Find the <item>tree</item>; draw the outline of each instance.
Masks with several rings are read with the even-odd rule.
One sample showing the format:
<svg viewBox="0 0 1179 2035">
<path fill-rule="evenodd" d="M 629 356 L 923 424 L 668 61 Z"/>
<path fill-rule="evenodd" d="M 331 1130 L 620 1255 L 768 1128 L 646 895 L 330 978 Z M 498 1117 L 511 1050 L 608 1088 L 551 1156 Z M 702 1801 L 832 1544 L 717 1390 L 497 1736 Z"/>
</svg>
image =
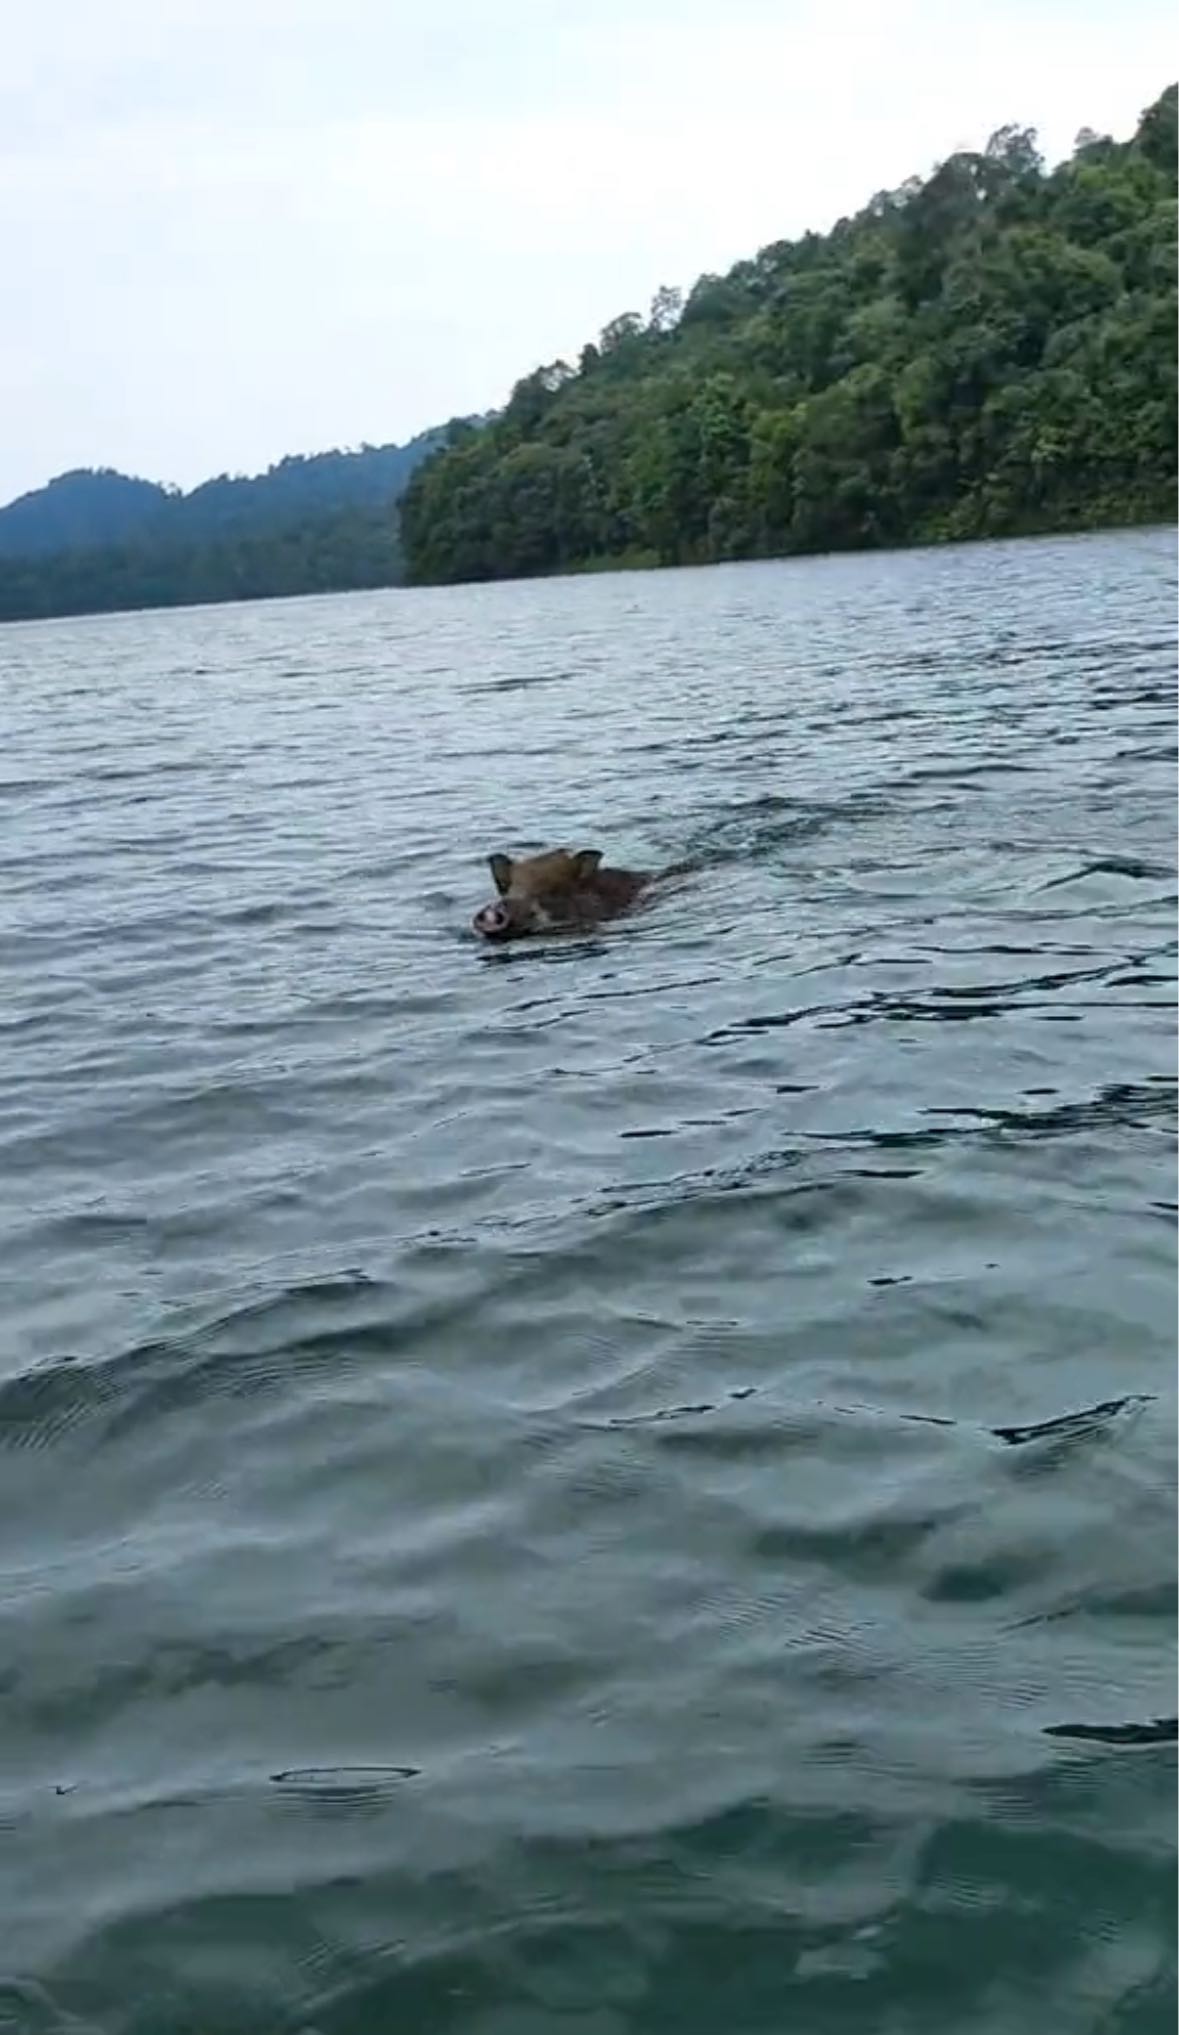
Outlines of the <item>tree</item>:
<svg viewBox="0 0 1179 2035">
<path fill-rule="evenodd" d="M 1170 189 L 1174 192 L 1179 148 L 1179 96 L 1175 85 L 1170 85 L 1142 115 L 1138 137 L 1138 145 L 1144 157 L 1167 178 Z"/>
<path fill-rule="evenodd" d="M 672 331 L 682 315 L 683 303 L 682 291 L 675 287 L 661 286 L 653 298 L 650 309 L 648 330 L 663 333 Z"/>
<path fill-rule="evenodd" d="M 1038 149 L 1036 130 L 1008 124 L 995 131 L 987 142 L 985 154 L 990 161 L 1000 165 L 1008 177 L 1034 179 L 1042 176 L 1044 164 Z"/>
<path fill-rule="evenodd" d="M 603 329 L 599 337 L 599 351 L 604 358 L 625 349 L 641 337 L 643 329 L 642 320 L 636 312 L 626 312 L 615 318 Z"/>
</svg>

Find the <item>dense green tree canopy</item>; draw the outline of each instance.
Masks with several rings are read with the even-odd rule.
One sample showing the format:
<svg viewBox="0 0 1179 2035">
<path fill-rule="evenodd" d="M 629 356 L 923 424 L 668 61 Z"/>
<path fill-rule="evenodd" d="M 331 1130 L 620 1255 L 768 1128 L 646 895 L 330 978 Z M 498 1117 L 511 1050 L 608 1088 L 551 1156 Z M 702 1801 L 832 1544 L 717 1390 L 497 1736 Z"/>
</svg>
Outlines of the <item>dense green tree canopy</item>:
<svg viewBox="0 0 1179 2035">
<path fill-rule="evenodd" d="M 496 422 L 461 437 L 418 467 L 401 505 L 407 572 L 416 581 L 487 579 L 619 562 L 681 563 L 1147 520 L 1173 514 L 1176 440 L 1176 90 L 1168 87 L 1126 144 L 1082 132 L 1071 159 L 1048 173 L 1028 129 L 1000 128 L 981 154 L 963 152 L 821 235 L 769 246 L 725 276 L 704 275 L 687 294 L 661 289 L 646 321 L 630 312 L 612 321 L 572 368 L 558 361 L 522 379 Z"/>
</svg>

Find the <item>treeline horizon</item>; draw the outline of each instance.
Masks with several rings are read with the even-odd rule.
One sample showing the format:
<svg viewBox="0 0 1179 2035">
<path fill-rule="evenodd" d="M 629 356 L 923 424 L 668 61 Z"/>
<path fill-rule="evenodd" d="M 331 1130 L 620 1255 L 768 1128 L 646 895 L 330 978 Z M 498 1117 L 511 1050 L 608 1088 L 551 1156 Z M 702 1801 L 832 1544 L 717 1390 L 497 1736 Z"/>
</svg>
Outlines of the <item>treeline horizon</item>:
<svg viewBox="0 0 1179 2035">
<path fill-rule="evenodd" d="M 558 360 L 521 378 L 501 412 L 425 431 L 407 445 L 290 458 L 251 480 L 221 476 L 186 495 L 110 472 L 71 473 L 0 511 L 0 620 L 638 566 L 669 566 L 1116 526 L 1174 518 L 1176 475 L 1176 87 L 1168 86 L 1123 143 L 1082 129 L 1070 158 L 1048 170 L 1030 128 L 1000 127 L 982 152 L 962 151 L 822 233 L 774 243 L 722 275 L 703 275 L 690 290 L 660 289 L 646 317 L 624 312 L 570 363 Z"/>
<path fill-rule="evenodd" d="M 661 289 L 646 319 L 626 312 L 583 349 L 576 366 L 557 360 L 520 380 L 499 418 L 423 461 L 402 499 L 401 528 L 408 578 L 419 583 L 479 580 L 626 565 L 679 565 L 1166 520 L 1174 514 L 1176 465 L 1176 88 L 1168 86 L 1125 143 L 1082 129 L 1070 159 L 1048 171 L 1029 128 L 1000 127 L 982 152 L 963 151 L 822 233 L 772 244 L 723 275 L 703 275 L 688 294 Z"/>
</svg>

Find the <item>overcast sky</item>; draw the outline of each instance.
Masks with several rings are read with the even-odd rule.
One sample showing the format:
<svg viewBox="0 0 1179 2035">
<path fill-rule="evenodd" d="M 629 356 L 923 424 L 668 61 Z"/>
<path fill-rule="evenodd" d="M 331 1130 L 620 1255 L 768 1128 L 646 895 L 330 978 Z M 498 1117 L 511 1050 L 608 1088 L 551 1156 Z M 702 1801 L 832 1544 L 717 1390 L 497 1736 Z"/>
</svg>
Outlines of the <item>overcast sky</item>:
<svg viewBox="0 0 1179 2035">
<path fill-rule="evenodd" d="M 0 96 L 0 258 L 2 262 L 0 502 L 70 466 L 107 464 L 187 486 L 215 471 L 255 471 L 287 452 L 403 438 L 452 414 L 492 407 L 535 364 L 575 352 L 618 312 L 645 309 L 660 283 L 680 284 L 843 213 L 1009 121 L 1037 127 L 1050 159 L 1067 153 L 1081 124 L 1123 136 L 1177 68 L 1171 0 L 636 0 L 87 0 L 38 0 L 7 12 Z"/>
</svg>

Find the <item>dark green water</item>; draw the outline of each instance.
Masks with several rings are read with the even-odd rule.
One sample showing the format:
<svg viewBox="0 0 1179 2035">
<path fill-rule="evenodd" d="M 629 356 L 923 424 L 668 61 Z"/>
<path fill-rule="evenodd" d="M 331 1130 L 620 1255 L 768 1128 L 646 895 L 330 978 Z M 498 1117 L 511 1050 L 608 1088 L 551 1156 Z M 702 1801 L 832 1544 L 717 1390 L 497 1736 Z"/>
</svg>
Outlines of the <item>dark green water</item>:
<svg viewBox="0 0 1179 2035">
<path fill-rule="evenodd" d="M 1056 1734 L 1054 1727 L 1141 1725 L 1174 1713 L 1175 1198 L 1174 539 L 1155 533 L 15 627 L 0 635 L 0 1275 L 0 2029 L 13 2035 L 802 2035 L 1158 2031 L 1174 2026 L 1174 1744 Z M 701 873 L 605 937 L 484 953 L 464 930 L 487 891 L 484 852 L 568 842 L 634 861 L 696 857 Z"/>
</svg>

